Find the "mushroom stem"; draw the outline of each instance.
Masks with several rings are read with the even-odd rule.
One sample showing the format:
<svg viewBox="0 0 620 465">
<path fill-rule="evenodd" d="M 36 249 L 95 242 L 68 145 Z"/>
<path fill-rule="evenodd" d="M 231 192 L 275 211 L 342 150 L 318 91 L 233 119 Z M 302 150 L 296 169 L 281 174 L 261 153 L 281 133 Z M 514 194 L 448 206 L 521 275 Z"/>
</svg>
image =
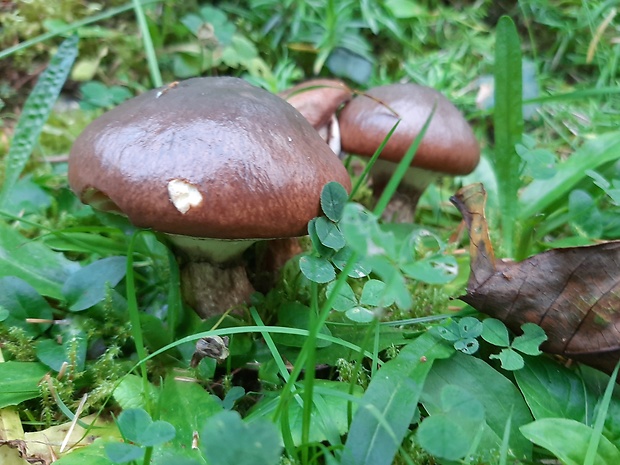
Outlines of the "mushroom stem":
<svg viewBox="0 0 620 465">
<path fill-rule="evenodd" d="M 248 303 L 251 295 L 255 291 L 247 276 L 245 268 L 241 263 L 231 266 L 222 266 L 208 262 L 200 262 L 190 261 L 181 266 L 181 288 L 184 301 L 195 310 L 197 314 L 203 318 L 208 318 L 238 306 Z"/>
<path fill-rule="evenodd" d="M 245 267 L 241 262 L 241 255 L 256 241 L 250 240 L 224 240 L 200 238 L 170 234 L 168 237 L 177 255 L 182 257 L 181 266 L 181 289 L 184 301 L 190 306 L 203 318 L 208 318 L 248 302 L 251 294 L 256 291 L 248 279 Z"/>
<path fill-rule="evenodd" d="M 413 222 L 418 202 L 425 189 L 436 179 L 439 177 L 439 174 L 431 171 L 413 167 L 409 167 L 397 190 L 392 197 L 382 215 L 382 220 L 397 223 L 406 223 Z M 373 196 L 376 202 L 379 199 L 388 183 L 396 168 L 396 164 L 385 160 L 377 159 L 370 172 L 370 177 L 373 189 Z"/>
</svg>

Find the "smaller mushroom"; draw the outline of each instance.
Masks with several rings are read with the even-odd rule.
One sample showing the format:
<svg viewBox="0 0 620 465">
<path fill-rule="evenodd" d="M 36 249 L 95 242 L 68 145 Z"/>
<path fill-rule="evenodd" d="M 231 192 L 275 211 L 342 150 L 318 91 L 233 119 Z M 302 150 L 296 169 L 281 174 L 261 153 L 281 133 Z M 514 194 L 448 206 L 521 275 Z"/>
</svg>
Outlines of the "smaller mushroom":
<svg viewBox="0 0 620 465">
<path fill-rule="evenodd" d="M 298 110 L 315 129 L 328 144 L 334 153 L 339 154 L 341 150 L 339 124 L 336 115 L 338 109 L 352 98 L 353 94 L 352 90 L 341 81 L 333 79 L 313 79 L 299 84 L 278 94 L 282 98 Z"/>
<path fill-rule="evenodd" d="M 378 198 L 392 175 L 397 164 L 406 153 L 420 132 L 435 107 L 435 112 L 419 146 L 413 161 L 394 198 L 384 215 L 384 219 L 400 222 L 412 222 L 419 199 L 425 188 L 441 174 L 462 175 L 472 172 L 479 162 L 480 148 L 471 128 L 459 110 L 439 92 L 429 87 L 409 83 L 387 85 L 374 88 L 358 96 L 345 106 L 339 116 L 343 151 L 369 158 L 373 155 L 389 132 L 400 119 L 399 125 L 387 143 L 371 172 L 374 194 Z"/>
</svg>

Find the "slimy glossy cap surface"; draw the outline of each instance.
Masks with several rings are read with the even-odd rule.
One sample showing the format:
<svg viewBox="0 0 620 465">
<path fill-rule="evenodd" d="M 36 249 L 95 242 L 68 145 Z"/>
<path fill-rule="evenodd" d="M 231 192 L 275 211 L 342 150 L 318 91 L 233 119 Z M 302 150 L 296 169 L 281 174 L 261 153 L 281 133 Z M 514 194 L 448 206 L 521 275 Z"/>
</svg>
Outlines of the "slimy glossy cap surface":
<svg viewBox="0 0 620 465">
<path fill-rule="evenodd" d="M 431 88 L 414 84 L 392 84 L 371 89 L 364 94 L 359 95 L 345 106 L 339 115 L 342 149 L 350 153 L 367 156 L 372 156 L 397 121 L 402 120 L 381 154 L 381 158 L 397 163 L 405 154 L 423 127 L 436 103 L 436 111 L 424 136 L 411 166 L 456 175 L 469 173 L 477 166 L 480 156 L 480 148 L 470 126 L 458 109 L 439 92 Z"/>
<path fill-rule="evenodd" d="M 236 78 L 194 78 L 147 92 L 122 104 L 91 123 L 77 139 L 71 151 L 69 162 L 69 183 L 81 200 L 103 210 L 121 212 L 135 225 L 173 234 L 224 239 L 250 239 L 298 236 L 306 234 L 307 222 L 320 213 L 320 192 L 326 182 L 337 181 L 350 190 L 350 179 L 342 164 L 303 116 L 279 97 Z"/>
<path fill-rule="evenodd" d="M 346 86 L 343 82 L 335 79 L 313 79 L 299 84 L 278 94 L 281 97 L 298 110 L 310 123 L 317 130 L 328 123 L 331 118 L 336 112 L 341 105 L 351 100 L 353 94 L 350 88 Z"/>
</svg>

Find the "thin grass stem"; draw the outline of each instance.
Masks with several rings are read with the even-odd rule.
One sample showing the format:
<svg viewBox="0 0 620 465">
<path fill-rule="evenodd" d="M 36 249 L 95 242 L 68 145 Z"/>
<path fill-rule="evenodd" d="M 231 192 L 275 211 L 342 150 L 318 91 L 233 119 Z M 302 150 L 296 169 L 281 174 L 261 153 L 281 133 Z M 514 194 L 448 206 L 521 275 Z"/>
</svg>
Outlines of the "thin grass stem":
<svg viewBox="0 0 620 465">
<path fill-rule="evenodd" d="M 132 0 L 134 10 L 143 41 L 143 44 L 152 81 L 154 87 L 161 87 L 163 83 L 151 35 L 148 26 L 142 3 L 140 0 Z"/>
</svg>

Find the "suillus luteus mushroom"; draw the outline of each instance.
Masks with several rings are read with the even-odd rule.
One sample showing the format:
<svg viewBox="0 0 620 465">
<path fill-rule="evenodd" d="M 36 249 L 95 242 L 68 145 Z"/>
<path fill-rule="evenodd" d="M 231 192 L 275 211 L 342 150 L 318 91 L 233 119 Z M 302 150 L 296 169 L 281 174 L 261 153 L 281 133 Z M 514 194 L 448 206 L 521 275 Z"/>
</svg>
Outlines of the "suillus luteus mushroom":
<svg viewBox="0 0 620 465">
<path fill-rule="evenodd" d="M 165 233 L 180 256 L 184 298 L 203 317 L 219 313 L 246 301 L 253 290 L 240 259 L 242 253 L 256 241 L 305 235 L 308 221 L 320 213 L 320 191 L 327 182 L 336 181 L 350 189 L 350 180 L 342 164 L 304 117 L 279 97 L 236 78 L 220 77 L 190 79 L 168 87 L 153 90 L 127 101 L 91 123 L 77 139 L 71 151 L 69 161 L 69 184 L 81 200 L 99 209 L 124 214 L 134 225 Z"/>
<path fill-rule="evenodd" d="M 402 181 L 387 218 L 399 222 L 412 222 L 418 200 L 425 188 L 439 175 L 463 175 L 471 172 L 477 166 L 480 155 L 480 148 L 471 128 L 459 110 L 439 92 L 429 87 L 408 83 L 387 85 L 373 88 L 359 95 L 346 105 L 340 113 L 338 119 L 340 124 L 342 148 L 347 153 L 369 157 L 373 155 L 397 121 L 401 120 L 375 164 L 371 173 L 374 195 L 379 197 L 397 165 L 419 134 L 427 119 L 435 108 L 431 122 L 422 139 L 406 177 Z"/>
<path fill-rule="evenodd" d="M 342 105 L 351 100 L 353 96 L 352 90 L 341 81 L 334 79 L 313 79 L 296 85 L 278 94 L 282 98 L 297 109 L 315 129 L 328 144 L 334 153 L 339 154 L 341 149 L 339 124 L 337 118 L 337 111 Z"/>
</svg>

